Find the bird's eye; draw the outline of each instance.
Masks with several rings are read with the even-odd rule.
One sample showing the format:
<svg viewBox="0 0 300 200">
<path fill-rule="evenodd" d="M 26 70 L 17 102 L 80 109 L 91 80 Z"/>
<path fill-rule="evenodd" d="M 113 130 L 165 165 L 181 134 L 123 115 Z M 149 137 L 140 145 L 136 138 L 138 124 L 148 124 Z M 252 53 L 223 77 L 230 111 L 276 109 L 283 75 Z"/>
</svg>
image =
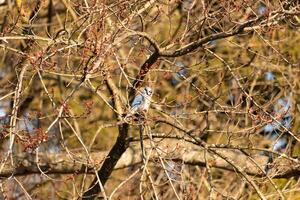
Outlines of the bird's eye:
<svg viewBox="0 0 300 200">
<path fill-rule="evenodd" d="M 152 89 L 147 87 L 144 89 L 144 90 L 146 94 L 150 96 L 151 94 L 152 96 Z"/>
</svg>

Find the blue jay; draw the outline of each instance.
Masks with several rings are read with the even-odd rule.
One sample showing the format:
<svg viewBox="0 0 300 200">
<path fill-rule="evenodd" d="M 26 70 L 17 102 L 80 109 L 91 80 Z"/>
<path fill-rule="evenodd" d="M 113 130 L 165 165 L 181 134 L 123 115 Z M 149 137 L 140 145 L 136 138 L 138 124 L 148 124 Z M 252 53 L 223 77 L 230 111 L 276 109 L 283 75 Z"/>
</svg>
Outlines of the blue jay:
<svg viewBox="0 0 300 200">
<path fill-rule="evenodd" d="M 151 88 L 147 86 L 143 88 L 140 93 L 136 95 L 131 105 L 131 108 L 129 112 L 126 116 L 125 118 L 129 117 L 137 113 L 146 112 L 147 112 L 150 106 L 151 100 L 151 99 L 153 92 Z"/>
<path fill-rule="evenodd" d="M 274 112 L 278 115 L 283 115 L 283 117 L 281 121 L 280 119 L 280 124 L 276 122 L 273 122 L 266 125 L 263 130 L 264 135 L 268 136 L 273 142 L 272 146 L 272 150 L 277 152 L 281 152 L 286 149 L 288 142 L 288 133 L 285 132 L 287 131 L 280 131 L 281 127 L 282 126 L 283 126 L 287 129 L 291 129 L 292 120 L 292 116 L 289 110 L 290 110 L 292 102 L 291 101 L 291 96 L 283 98 L 282 98 L 277 101 L 274 107 Z M 269 169 L 268 163 L 269 164 L 273 162 L 273 156 L 270 152 L 270 154 L 268 154 L 268 161 L 265 170 L 267 173 Z"/>
<path fill-rule="evenodd" d="M 257 13 L 260 15 L 262 15 L 266 13 L 267 12 L 267 8 L 265 4 L 261 3 L 260 3 L 257 9 Z"/>
<path fill-rule="evenodd" d="M 187 70 L 183 63 L 180 61 L 176 61 L 175 66 L 176 66 L 180 69 L 172 76 L 171 83 L 174 87 L 175 86 L 180 82 L 180 79 L 181 81 L 183 76 L 184 78 L 187 74 Z"/>
<path fill-rule="evenodd" d="M 275 77 L 272 71 L 269 71 L 265 73 L 265 80 L 269 81 L 273 81 Z"/>
</svg>

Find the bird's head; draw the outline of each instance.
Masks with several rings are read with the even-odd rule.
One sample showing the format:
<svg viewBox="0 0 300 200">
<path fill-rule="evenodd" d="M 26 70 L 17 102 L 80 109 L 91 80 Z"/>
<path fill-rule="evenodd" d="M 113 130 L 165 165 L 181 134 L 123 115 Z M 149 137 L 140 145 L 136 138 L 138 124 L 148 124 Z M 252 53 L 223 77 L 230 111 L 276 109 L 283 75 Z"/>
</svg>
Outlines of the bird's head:
<svg viewBox="0 0 300 200">
<path fill-rule="evenodd" d="M 147 86 L 144 88 L 144 93 L 149 96 L 152 96 L 153 92 L 151 88 Z"/>
</svg>

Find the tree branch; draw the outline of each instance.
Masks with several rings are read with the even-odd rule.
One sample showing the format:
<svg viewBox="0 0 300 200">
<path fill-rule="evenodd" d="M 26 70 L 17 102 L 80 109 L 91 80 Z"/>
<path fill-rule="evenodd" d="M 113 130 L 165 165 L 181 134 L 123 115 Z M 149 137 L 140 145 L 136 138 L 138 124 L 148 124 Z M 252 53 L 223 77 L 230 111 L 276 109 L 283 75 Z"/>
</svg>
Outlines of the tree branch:
<svg viewBox="0 0 300 200">
<path fill-rule="evenodd" d="M 107 152 L 96 152 L 89 154 L 93 162 L 91 163 L 87 162 L 86 155 L 87 154 L 79 152 L 71 155 L 67 153 L 57 153 L 53 154 L 49 153 L 39 153 L 38 164 L 36 161 L 36 155 L 34 154 L 24 153 L 13 156 L 14 160 L 15 166 L 11 165 L 10 161 L 6 162 L 0 174 L 0 178 L 10 177 L 11 175 L 18 176 L 24 176 L 34 174 L 40 174 L 42 169 L 45 174 L 82 174 L 86 173 L 90 174 L 94 174 L 94 169 L 104 165 L 107 159 Z M 266 177 L 266 176 L 257 165 L 263 166 L 267 163 L 268 157 L 263 155 L 258 154 L 251 158 L 257 163 L 255 164 L 247 155 L 240 153 L 236 150 L 230 149 L 222 149 L 217 152 L 223 152 L 227 158 L 231 160 L 238 166 L 243 169 L 246 174 L 255 177 Z M 274 167 L 270 171 L 268 175 L 272 178 L 283 178 L 300 177 L 300 165 L 299 161 L 295 159 L 291 160 L 283 157 L 279 157 L 273 162 Z M 181 157 L 170 158 L 170 160 L 179 163 L 183 163 L 187 165 L 205 167 L 206 165 L 204 154 L 204 149 L 190 151 Z M 114 166 L 114 169 L 123 168 L 142 162 L 140 154 L 134 154 L 133 151 L 128 149 Z M 216 155 L 209 153 L 207 159 L 211 167 L 238 173 L 228 162 Z M 102 172 L 100 179 L 104 182 L 106 182 L 109 176 L 105 176 Z M 154 161 L 158 159 L 156 156 L 152 156 L 150 160 Z M 40 169 L 38 168 L 37 164 L 39 165 Z"/>
</svg>

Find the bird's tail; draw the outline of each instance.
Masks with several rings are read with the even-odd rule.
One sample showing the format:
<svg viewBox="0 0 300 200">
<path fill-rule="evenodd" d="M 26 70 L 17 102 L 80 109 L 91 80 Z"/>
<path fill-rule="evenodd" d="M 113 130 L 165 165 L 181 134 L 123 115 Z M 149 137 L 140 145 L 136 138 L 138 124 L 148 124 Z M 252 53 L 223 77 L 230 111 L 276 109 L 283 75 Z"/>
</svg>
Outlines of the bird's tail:
<svg viewBox="0 0 300 200">
<path fill-rule="evenodd" d="M 273 162 L 274 161 L 273 156 L 273 154 L 269 152 L 268 153 L 268 160 L 266 164 L 265 169 L 264 169 L 266 174 L 268 174 L 268 173 L 271 168 L 271 166 L 270 166 Z"/>
</svg>

